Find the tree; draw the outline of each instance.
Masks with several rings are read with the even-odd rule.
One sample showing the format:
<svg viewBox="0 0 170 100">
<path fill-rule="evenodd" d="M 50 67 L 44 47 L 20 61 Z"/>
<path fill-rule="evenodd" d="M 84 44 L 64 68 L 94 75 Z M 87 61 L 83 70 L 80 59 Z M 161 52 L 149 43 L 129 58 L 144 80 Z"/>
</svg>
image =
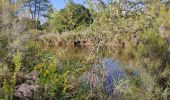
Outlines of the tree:
<svg viewBox="0 0 170 100">
<path fill-rule="evenodd" d="M 92 23 L 92 18 L 90 13 L 89 10 L 82 5 L 80 4 L 76 4 L 70 1 L 69 3 L 68 1 L 68 3 L 64 9 L 62 9 L 58 12 L 55 11 L 51 13 L 49 13 L 48 22 L 49 23 L 52 25 L 54 32 L 55 31 L 61 32 L 69 30 L 73 30 L 81 27 L 85 27 Z"/>
<path fill-rule="evenodd" d="M 27 7 L 28 7 L 31 15 L 32 19 L 36 20 L 40 20 L 40 16 L 41 18 L 44 14 L 45 13 L 50 9 L 51 5 L 49 1 L 50 0 L 27 0 L 25 1 L 24 2 L 24 8 Z"/>
</svg>

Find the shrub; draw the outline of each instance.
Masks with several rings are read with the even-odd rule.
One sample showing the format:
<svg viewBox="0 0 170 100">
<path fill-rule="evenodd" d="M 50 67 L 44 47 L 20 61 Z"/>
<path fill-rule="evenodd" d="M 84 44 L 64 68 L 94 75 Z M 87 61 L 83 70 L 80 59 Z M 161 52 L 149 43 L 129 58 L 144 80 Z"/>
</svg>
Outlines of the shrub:
<svg viewBox="0 0 170 100">
<path fill-rule="evenodd" d="M 21 63 L 21 55 L 18 51 L 15 56 L 14 54 L 13 61 L 15 65 L 15 69 L 11 78 L 9 82 L 7 82 L 9 81 L 5 79 L 3 83 L 3 92 L 4 90 L 3 94 L 4 96 L 2 97 L 6 100 L 12 100 L 13 98 L 14 91 L 14 87 L 16 83 L 17 78 L 16 77 L 17 73 L 20 71 Z"/>
</svg>

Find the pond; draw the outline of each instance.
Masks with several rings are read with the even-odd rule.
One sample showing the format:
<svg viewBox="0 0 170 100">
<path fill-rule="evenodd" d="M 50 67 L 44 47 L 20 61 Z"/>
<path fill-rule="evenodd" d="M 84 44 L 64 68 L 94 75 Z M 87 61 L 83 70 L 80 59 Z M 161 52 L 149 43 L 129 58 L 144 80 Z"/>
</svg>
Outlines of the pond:
<svg viewBox="0 0 170 100">
<path fill-rule="evenodd" d="M 115 90 L 114 87 L 115 89 L 115 84 L 116 84 L 120 81 L 125 79 L 129 77 L 129 73 L 127 73 L 125 67 L 123 67 L 128 65 L 124 65 L 126 64 L 120 62 L 120 61 L 112 59 L 113 58 L 104 58 L 100 60 L 98 64 L 94 65 L 92 69 L 90 70 L 92 71 L 87 72 L 86 71 L 84 75 L 83 73 L 83 81 L 86 80 L 88 80 L 91 86 L 91 90 L 95 90 L 96 88 L 100 88 L 103 92 L 109 96 L 109 95 L 113 95 L 113 94 Z M 133 70 L 131 76 L 130 74 L 130 78 L 132 76 L 137 76 L 139 75 L 139 71 L 136 69 L 137 70 Z M 128 67 L 130 67 L 129 65 Z"/>
<path fill-rule="evenodd" d="M 104 77 L 106 77 L 104 83 L 104 88 L 105 92 L 109 95 L 113 94 L 114 90 L 113 86 L 114 84 L 114 82 L 118 81 L 125 77 L 126 74 L 123 68 L 122 69 L 119 63 L 119 62 L 113 60 L 109 58 L 105 58 L 100 61 L 102 65 L 101 67 L 103 67 L 104 73 Z"/>
</svg>

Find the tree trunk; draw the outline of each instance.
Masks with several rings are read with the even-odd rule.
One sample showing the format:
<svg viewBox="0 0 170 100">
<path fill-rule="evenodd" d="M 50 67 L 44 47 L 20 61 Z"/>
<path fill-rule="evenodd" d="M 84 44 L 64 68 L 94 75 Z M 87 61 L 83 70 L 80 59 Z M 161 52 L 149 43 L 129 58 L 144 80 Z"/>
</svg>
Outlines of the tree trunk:
<svg viewBox="0 0 170 100">
<path fill-rule="evenodd" d="M 41 8 L 40 10 L 41 2 L 42 1 L 39 1 L 38 10 L 38 20 L 40 20 L 40 12 Z"/>
<path fill-rule="evenodd" d="M 34 19 L 36 19 L 37 9 L 37 2 L 35 0 L 34 9 Z"/>
<path fill-rule="evenodd" d="M 30 1 L 29 3 L 29 9 L 31 14 L 31 18 L 34 19 L 33 12 L 31 8 L 32 8 L 31 5 Z"/>
</svg>

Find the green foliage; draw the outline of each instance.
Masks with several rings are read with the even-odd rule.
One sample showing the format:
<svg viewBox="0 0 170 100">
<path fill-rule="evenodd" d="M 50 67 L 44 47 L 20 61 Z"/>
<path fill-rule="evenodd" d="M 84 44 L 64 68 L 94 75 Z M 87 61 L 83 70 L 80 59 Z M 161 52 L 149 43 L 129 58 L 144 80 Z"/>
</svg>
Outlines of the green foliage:
<svg viewBox="0 0 170 100">
<path fill-rule="evenodd" d="M 61 32 L 70 30 L 79 29 L 84 28 L 82 27 L 90 26 L 88 25 L 92 23 L 91 13 L 90 15 L 89 10 L 82 5 L 73 3 L 68 3 L 66 7 L 63 9 L 62 9 L 58 12 L 49 13 L 49 15 L 48 22 L 54 31 Z"/>
<path fill-rule="evenodd" d="M 58 56 L 61 56 L 58 60 L 53 56 L 49 54 L 43 57 L 42 63 L 41 61 L 34 69 L 38 72 L 39 79 L 37 81 L 38 85 L 42 88 L 43 88 L 44 92 L 43 93 L 41 98 L 54 99 L 65 99 L 72 98 L 74 94 L 78 92 L 76 91 L 75 90 L 76 86 L 78 82 L 78 77 L 85 71 L 86 67 L 86 65 L 82 64 L 81 57 L 83 56 L 78 57 L 78 59 L 75 55 L 74 57 L 70 56 L 69 57 L 67 53 L 67 58 L 63 57 L 64 55 L 65 57 L 65 53 L 62 53 L 62 51 L 57 51 L 60 52 Z M 66 51 L 63 52 L 67 52 L 67 49 Z"/>
<path fill-rule="evenodd" d="M 42 41 L 36 40 L 31 40 L 27 41 L 25 44 L 24 42 L 24 47 L 25 53 L 23 55 L 22 64 L 23 62 L 22 67 L 23 65 L 22 70 L 22 71 L 27 72 L 31 72 L 37 64 L 41 61 L 42 61 L 43 57 L 46 53 L 46 49 L 42 47 L 44 47 L 44 43 L 43 45 Z"/>
<path fill-rule="evenodd" d="M 161 58 L 163 55 L 163 53 L 166 49 L 163 38 L 158 35 L 158 33 L 150 30 L 146 31 L 143 32 L 145 33 L 141 34 L 140 39 L 140 44 L 138 45 L 136 53 L 138 57 L 153 58 L 151 59 L 157 58 Z"/>
<path fill-rule="evenodd" d="M 84 79 L 80 81 L 80 78 L 94 66 L 98 64 L 99 60 L 106 57 L 112 57 L 119 60 L 121 62 L 125 62 L 132 65 L 133 67 L 125 69 L 128 77 L 115 84 L 115 88 L 114 97 L 123 97 L 124 99 L 137 100 L 135 99 L 144 100 L 168 100 L 170 95 L 169 89 L 170 83 L 170 68 L 168 54 L 170 46 L 170 32 L 169 28 L 170 22 L 170 10 L 169 1 L 151 0 L 110 0 L 106 3 L 101 0 L 87 0 L 89 9 L 86 8 L 82 5 L 73 3 L 72 0 L 69 1 L 64 9 L 57 11 L 48 12 L 48 17 L 47 22 L 40 26 L 40 21 L 27 18 L 21 19 L 17 16 L 16 21 L 11 21 L 14 19 L 14 15 L 19 7 L 18 2 L 14 3 L 10 3 L 9 1 L 2 0 L 0 7 L 4 6 L 5 11 L 7 10 L 7 14 L 0 10 L 0 14 L 3 18 L 0 17 L 0 42 L 0 99 L 13 99 L 14 87 L 16 83 L 16 76 L 21 68 L 22 73 L 30 72 L 34 70 L 37 72 L 37 79 L 35 84 L 39 86 L 34 98 L 39 100 L 46 99 L 52 100 L 55 99 L 59 100 L 72 99 L 78 100 L 81 99 L 89 99 L 94 96 L 96 96 L 107 99 L 101 90 L 97 89 L 96 94 L 93 94 L 93 90 L 90 83 Z M 78 48 L 74 48 L 74 43 L 79 40 L 83 40 L 85 46 Z M 25 27 L 24 32 L 17 27 L 20 21 L 24 23 Z M 43 28 L 48 32 L 63 32 L 62 35 L 51 34 L 43 32 Z M 135 69 L 139 70 L 140 74 L 136 76 L 131 75 Z M 30 9 L 36 13 L 34 17 L 38 16 L 35 8 Z M 35 0 L 28 0 L 31 4 L 35 4 Z M 15 50 L 18 49 L 17 54 L 13 57 L 10 56 L 17 51 Z M 21 31 L 26 34 L 20 35 Z M 21 54 L 18 52 L 22 52 L 22 60 L 21 58 Z M 14 51 L 12 46 L 16 47 Z M 12 77 L 9 78 L 10 74 Z M 58 46 L 60 44 L 63 46 Z"/>
<path fill-rule="evenodd" d="M 47 99 L 48 95 L 50 99 L 50 96 L 55 97 L 55 90 L 59 89 L 58 88 L 56 88 L 61 86 L 59 85 L 63 85 L 60 83 L 56 84 L 52 81 L 55 80 L 57 78 L 55 74 L 56 70 L 57 67 L 56 62 L 52 57 L 48 56 L 47 55 L 47 59 L 46 59 L 41 63 L 36 66 L 35 69 L 38 73 L 40 77 L 39 78 L 38 83 L 38 85 L 39 83 L 42 88 L 43 86 L 45 91 L 44 94 L 45 92 L 44 97 L 46 97 Z M 56 85 L 57 87 L 55 87 L 53 86 Z"/>
<path fill-rule="evenodd" d="M 16 77 L 18 72 L 20 71 L 21 63 L 21 55 L 18 51 L 15 56 L 14 54 L 13 61 L 15 65 L 15 69 L 13 74 L 11 78 L 9 84 L 8 81 L 6 79 L 4 80 L 3 84 L 3 88 L 4 94 L 3 92 L 4 96 L 4 99 L 7 100 L 13 100 L 14 88 L 14 87 L 16 83 L 17 77 Z"/>
<path fill-rule="evenodd" d="M 48 33 L 50 31 L 49 27 L 50 27 L 48 22 L 46 22 L 41 25 L 42 29 L 47 31 Z"/>
<path fill-rule="evenodd" d="M 8 39 L 4 34 L 0 33 L 0 52 L 1 50 L 0 55 L 0 59 L 4 59 L 7 55 L 8 49 Z"/>
<path fill-rule="evenodd" d="M 22 24 L 23 23 L 24 23 L 26 28 L 25 27 L 25 31 L 28 31 L 33 29 L 42 30 L 42 28 L 40 24 L 40 21 L 39 20 L 35 20 L 27 18 L 25 18 L 21 20 L 23 20 Z"/>
</svg>

